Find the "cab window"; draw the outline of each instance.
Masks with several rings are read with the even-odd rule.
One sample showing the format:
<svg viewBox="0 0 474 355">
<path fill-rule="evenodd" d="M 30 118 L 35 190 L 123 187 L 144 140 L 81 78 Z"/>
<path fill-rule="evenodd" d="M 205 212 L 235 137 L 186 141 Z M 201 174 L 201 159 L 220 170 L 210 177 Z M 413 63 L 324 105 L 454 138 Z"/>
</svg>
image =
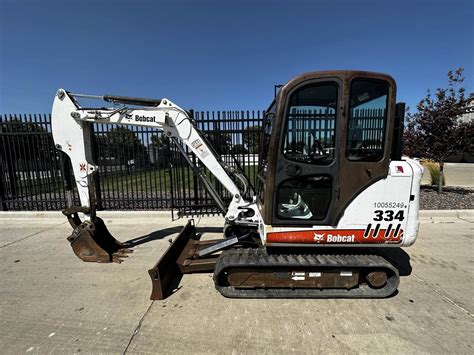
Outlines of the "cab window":
<svg viewBox="0 0 474 355">
<path fill-rule="evenodd" d="M 383 81 L 365 80 L 357 79 L 352 81 L 351 85 L 350 100 L 350 108 L 348 120 L 348 131 L 346 149 L 346 155 L 349 161 L 378 161 L 383 158 L 384 150 L 385 132 L 387 117 L 388 93 L 388 84 Z"/>
<path fill-rule="evenodd" d="M 281 183 L 278 190 L 277 197 L 278 204 L 277 215 L 279 219 L 321 220 L 325 218 L 331 201 L 332 180 L 331 176 L 325 175 L 314 175 L 289 179 Z"/>
<path fill-rule="evenodd" d="M 290 97 L 286 117 L 286 123 L 283 149 L 283 153 L 286 159 L 297 162 L 302 163 L 321 165 L 328 165 L 334 160 L 335 154 L 335 120 L 337 113 L 337 109 L 338 87 L 336 83 L 330 82 L 324 83 L 317 83 L 304 86 L 292 93 Z"/>
</svg>

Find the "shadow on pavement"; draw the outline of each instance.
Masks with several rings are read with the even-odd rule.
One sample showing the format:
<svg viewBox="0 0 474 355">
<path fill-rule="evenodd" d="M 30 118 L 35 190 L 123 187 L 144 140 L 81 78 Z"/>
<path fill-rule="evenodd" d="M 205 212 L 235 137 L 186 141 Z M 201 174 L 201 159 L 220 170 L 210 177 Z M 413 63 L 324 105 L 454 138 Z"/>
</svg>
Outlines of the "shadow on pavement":
<svg viewBox="0 0 474 355">
<path fill-rule="evenodd" d="M 410 262 L 410 257 L 403 249 L 399 248 L 379 248 L 382 249 L 378 251 L 377 254 L 385 258 L 397 268 L 399 272 L 400 276 L 409 276 L 412 272 L 412 268 Z"/>
</svg>

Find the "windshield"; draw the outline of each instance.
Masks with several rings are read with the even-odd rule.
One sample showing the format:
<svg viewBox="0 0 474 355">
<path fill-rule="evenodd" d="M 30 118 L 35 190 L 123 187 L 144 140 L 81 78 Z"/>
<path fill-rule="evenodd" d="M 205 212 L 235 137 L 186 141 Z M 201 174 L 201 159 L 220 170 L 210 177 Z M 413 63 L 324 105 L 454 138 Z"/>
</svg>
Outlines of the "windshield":
<svg viewBox="0 0 474 355">
<path fill-rule="evenodd" d="M 338 86 L 334 83 L 330 82 L 328 83 L 318 83 L 305 86 L 295 91 L 290 97 L 287 113 L 286 126 L 286 131 L 283 150 L 284 155 L 287 159 L 303 163 L 326 165 L 331 163 L 334 159 L 335 141 L 335 119 L 337 111 Z"/>
</svg>

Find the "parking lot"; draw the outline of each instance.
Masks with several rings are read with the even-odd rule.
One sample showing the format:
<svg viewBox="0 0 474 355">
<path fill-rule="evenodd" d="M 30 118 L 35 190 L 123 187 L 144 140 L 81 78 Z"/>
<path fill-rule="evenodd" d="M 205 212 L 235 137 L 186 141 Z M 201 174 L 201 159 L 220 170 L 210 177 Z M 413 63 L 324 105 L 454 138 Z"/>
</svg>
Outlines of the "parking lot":
<svg viewBox="0 0 474 355">
<path fill-rule="evenodd" d="M 0 326 L 0 346 L 3 354 L 34 353 L 234 353 L 355 353 L 363 352 L 404 353 L 422 352 L 437 353 L 473 353 L 472 345 L 474 302 L 472 298 L 474 261 L 472 248 L 474 215 L 473 211 L 446 212 L 424 211 L 417 244 L 406 250 L 408 263 L 397 294 L 391 298 L 375 300 L 305 300 L 301 299 L 261 300 L 226 299 L 215 290 L 210 274 L 185 275 L 177 292 L 163 301 L 149 301 L 151 282 L 147 272 L 168 246 L 167 239 L 173 236 L 186 221 L 180 220 L 172 222 L 169 214 L 154 212 L 104 212 L 103 216 L 113 235 L 124 241 L 144 236 L 131 257 L 122 264 L 84 263 L 74 256 L 66 239 L 72 229 L 58 213 L 5 213 L 0 216 Z M 198 229 L 208 237 L 219 236 L 222 218 L 203 218 L 198 221 Z"/>
</svg>

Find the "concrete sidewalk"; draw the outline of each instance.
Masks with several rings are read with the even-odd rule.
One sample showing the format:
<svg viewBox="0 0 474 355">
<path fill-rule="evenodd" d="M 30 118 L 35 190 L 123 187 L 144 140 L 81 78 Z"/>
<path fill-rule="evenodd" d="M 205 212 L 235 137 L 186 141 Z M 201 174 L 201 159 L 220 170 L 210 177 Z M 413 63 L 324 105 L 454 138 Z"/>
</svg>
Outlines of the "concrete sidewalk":
<svg viewBox="0 0 474 355">
<path fill-rule="evenodd" d="M 380 300 L 241 300 L 224 298 L 214 289 L 211 274 L 185 275 L 177 292 L 164 301 L 149 301 L 151 283 L 147 273 L 168 245 L 167 239 L 175 235 L 185 220 L 170 222 L 169 215 L 150 214 L 150 218 L 139 218 L 144 214 L 121 214 L 121 219 L 112 214 L 103 214 L 110 231 L 123 242 L 143 235 L 146 242 L 137 246 L 131 257 L 122 264 L 106 264 L 84 263 L 74 256 L 65 238 L 72 230 L 62 217 L 35 218 L 30 214 L 0 214 L 0 347 L 2 354 L 35 353 L 219 353 L 356 353 L 360 352 L 379 353 L 472 353 L 474 325 L 473 276 L 473 212 L 443 213 L 437 211 L 424 214 L 417 243 L 405 251 L 410 255 L 411 275 L 402 277 L 398 295 Z M 197 226 L 208 237 L 219 237 L 222 224 L 222 218 L 202 218 Z"/>
</svg>

